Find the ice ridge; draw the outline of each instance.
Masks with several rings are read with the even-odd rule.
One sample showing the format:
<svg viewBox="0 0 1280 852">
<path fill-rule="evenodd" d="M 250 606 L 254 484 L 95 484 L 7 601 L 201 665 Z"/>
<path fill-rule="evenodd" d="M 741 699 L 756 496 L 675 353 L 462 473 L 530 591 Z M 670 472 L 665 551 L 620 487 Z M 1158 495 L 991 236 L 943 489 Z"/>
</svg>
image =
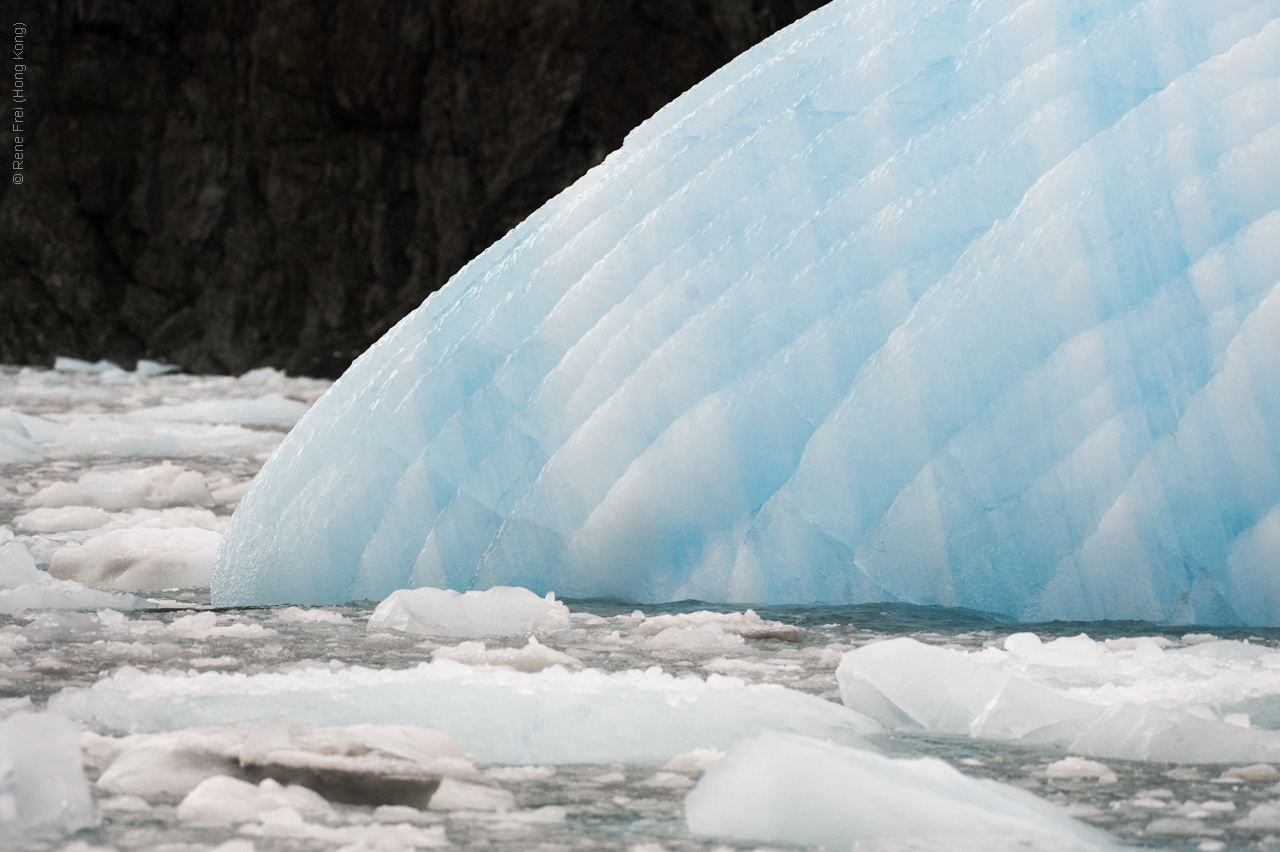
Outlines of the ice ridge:
<svg viewBox="0 0 1280 852">
<path fill-rule="evenodd" d="M 574 598 L 850 603 L 881 600 L 968 607 L 1025 619 L 1122 619 L 1280 625 L 1280 303 L 1280 0 L 959 0 L 947 2 L 836 0 L 732 61 L 630 134 L 623 147 L 486 251 L 365 353 L 289 434 L 240 504 L 219 550 L 211 591 L 216 604 L 340 602 L 422 585 L 465 590 L 512 584 Z"/>
</svg>

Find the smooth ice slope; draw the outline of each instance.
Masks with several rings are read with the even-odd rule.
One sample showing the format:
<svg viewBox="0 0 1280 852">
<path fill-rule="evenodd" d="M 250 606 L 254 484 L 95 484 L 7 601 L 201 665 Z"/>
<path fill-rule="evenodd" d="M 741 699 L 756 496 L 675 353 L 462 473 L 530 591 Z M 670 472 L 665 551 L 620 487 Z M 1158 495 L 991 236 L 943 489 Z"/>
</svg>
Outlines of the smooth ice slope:
<svg viewBox="0 0 1280 852">
<path fill-rule="evenodd" d="M 1001 0 L 942 2 L 837 0 L 731 62 L 632 133 L 620 150 L 486 251 L 372 348 L 297 425 L 245 497 L 220 549 L 212 591 L 217 604 L 379 600 L 398 587 L 485 588 L 506 583 L 570 597 L 798 602 L 902 601 L 971 607 L 1021 617 L 1280 624 L 1280 578 L 1275 517 L 1280 488 L 1280 0 Z"/>
<path fill-rule="evenodd" d="M 969 778 L 937 758 L 898 759 L 800 736 L 766 732 L 735 745 L 724 758 L 711 767 L 686 798 L 685 807 L 689 828 L 695 834 L 792 843 L 836 849 L 983 850 L 1112 850 L 1121 848 L 1103 832 L 1070 819 L 1064 811 L 1022 790 L 993 781 Z"/>
</svg>

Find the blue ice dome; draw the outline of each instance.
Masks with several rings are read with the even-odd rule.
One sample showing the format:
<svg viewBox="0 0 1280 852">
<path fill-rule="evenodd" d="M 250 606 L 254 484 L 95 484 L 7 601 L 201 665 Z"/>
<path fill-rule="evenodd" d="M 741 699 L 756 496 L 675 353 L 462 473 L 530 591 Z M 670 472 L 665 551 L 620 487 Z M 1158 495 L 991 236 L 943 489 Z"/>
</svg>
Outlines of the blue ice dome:
<svg viewBox="0 0 1280 852">
<path fill-rule="evenodd" d="M 631 133 L 621 148 L 478 257 L 355 362 L 270 459 L 236 511 L 218 554 L 211 594 L 216 605 L 378 599 L 401 587 L 476 589 L 513 584 L 566 597 L 780 603 L 895 601 L 976 608 L 1023 619 L 1138 619 L 1280 625 L 1280 0 L 836 0 L 735 59 Z"/>
</svg>

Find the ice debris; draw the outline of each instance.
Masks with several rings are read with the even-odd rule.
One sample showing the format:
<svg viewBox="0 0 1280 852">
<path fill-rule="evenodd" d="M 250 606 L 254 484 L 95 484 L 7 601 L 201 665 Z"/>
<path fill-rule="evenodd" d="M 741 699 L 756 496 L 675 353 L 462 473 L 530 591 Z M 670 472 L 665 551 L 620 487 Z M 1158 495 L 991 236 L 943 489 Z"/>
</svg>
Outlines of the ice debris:
<svg viewBox="0 0 1280 852">
<path fill-rule="evenodd" d="M 100 609 L 133 610 L 154 606 L 146 601 L 133 595 L 108 592 L 93 589 L 73 580 L 58 579 L 39 569 L 27 548 L 21 542 L 3 539 L 8 530 L 0 526 L 0 613 L 11 614 L 24 610 L 96 610 Z"/>
<path fill-rule="evenodd" d="M 994 850 L 1112 850 L 1120 848 L 1107 834 L 1071 819 L 1062 810 L 1026 792 L 997 782 L 967 777 L 937 758 L 898 759 L 805 737 L 767 731 L 734 746 L 708 770 L 685 798 L 686 817 L 691 833 L 749 840 L 778 841 L 833 849 Z"/>
<path fill-rule="evenodd" d="M 448 732 L 481 761 L 514 764 L 625 761 L 659 766 L 674 756 L 700 748 L 723 748 L 766 727 L 858 744 L 881 727 L 864 715 L 823 699 L 769 684 L 750 685 L 723 675 L 673 677 L 657 669 L 611 673 L 594 670 L 571 672 L 556 666 L 531 674 L 498 667 L 478 669 L 443 659 L 408 669 L 316 668 L 252 675 L 212 672 L 195 675 L 144 673 L 126 666 L 87 689 L 67 688 L 51 697 L 49 707 L 104 730 L 119 732 L 165 732 L 183 728 L 255 724 L 265 719 L 284 717 L 292 723 L 312 727 L 341 726 L 359 723 L 417 725 Z"/>
<path fill-rule="evenodd" d="M 543 597 L 519 587 L 495 587 L 484 591 L 469 591 L 462 593 L 447 589 L 429 588 L 395 591 L 378 605 L 368 622 L 369 630 L 395 629 L 414 634 L 463 638 L 519 634 L 560 629 L 569 627 L 569 609 L 550 592 Z"/>
<path fill-rule="evenodd" d="M 81 762 L 79 726 L 59 714 L 18 712 L 0 722 L 0 838 L 7 840 L 25 840 L 69 834 L 98 823 L 97 811 Z"/>
<path fill-rule="evenodd" d="M 1150 637 L 1097 642 L 1084 635 L 1044 642 L 1032 633 L 1007 636 L 1002 647 L 973 652 L 927 645 L 907 637 L 868 644 L 844 654 L 837 673 L 843 703 L 890 726 L 1040 745 L 1055 745 L 1089 757 L 1193 763 L 1252 763 L 1259 760 L 1280 761 L 1280 731 L 1255 728 L 1237 708 L 1247 706 L 1272 718 L 1280 704 L 1280 651 L 1239 641 L 1208 641 L 1166 650 L 1169 641 Z"/>
<path fill-rule="evenodd" d="M 241 502 L 214 571 L 217 604 L 322 603 L 383 598 L 396 588 L 519 585 L 576 598 L 786 603 L 892 601 L 975 608 L 1024 620 L 1140 619 L 1181 623 L 1280 625 L 1280 169 L 1280 11 L 1271 0 L 1067 0 L 1045 4 L 836 0 L 738 57 L 631 132 L 623 147 L 489 248 L 362 356 L 289 435 Z"/>
<path fill-rule="evenodd" d="M 328 800 L 358 804 L 396 804 L 425 809 L 444 778 L 453 779 L 464 793 L 471 786 L 485 786 L 485 781 L 452 735 L 409 725 L 372 725 L 308 728 L 272 723 L 249 729 L 223 728 L 189 728 L 167 733 L 135 734 L 118 739 L 87 733 L 83 739 L 88 763 L 100 771 L 96 784 L 104 792 L 145 798 L 187 795 L 212 776 L 226 776 L 256 783 L 266 779 L 311 790 Z"/>
<path fill-rule="evenodd" d="M 74 580 L 99 588 L 135 591 L 150 591 L 177 588 L 205 587 L 209 585 L 216 550 L 222 537 L 219 533 L 199 528 L 132 528 L 112 531 L 83 543 L 62 548 L 52 555 L 49 573 L 58 579 Z"/>
</svg>

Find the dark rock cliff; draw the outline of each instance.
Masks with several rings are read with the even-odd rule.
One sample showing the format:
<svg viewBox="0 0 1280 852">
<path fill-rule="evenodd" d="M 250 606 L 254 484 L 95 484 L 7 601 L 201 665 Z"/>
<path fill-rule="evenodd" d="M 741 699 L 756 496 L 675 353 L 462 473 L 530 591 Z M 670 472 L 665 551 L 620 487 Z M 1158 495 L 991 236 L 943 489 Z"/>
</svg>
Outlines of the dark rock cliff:
<svg viewBox="0 0 1280 852">
<path fill-rule="evenodd" d="M 149 356 L 195 371 L 236 372 L 268 364 L 301 374 L 333 375 L 480 251 L 615 148 L 631 128 L 737 53 L 822 3 L 815 0 L 0 0 L 0 47 L 11 47 L 14 21 L 25 23 L 24 183 L 0 183 L 0 363 L 50 363 L 57 354 L 124 362 Z M 7 124 L 0 145 L 9 158 L 16 136 Z"/>
</svg>

